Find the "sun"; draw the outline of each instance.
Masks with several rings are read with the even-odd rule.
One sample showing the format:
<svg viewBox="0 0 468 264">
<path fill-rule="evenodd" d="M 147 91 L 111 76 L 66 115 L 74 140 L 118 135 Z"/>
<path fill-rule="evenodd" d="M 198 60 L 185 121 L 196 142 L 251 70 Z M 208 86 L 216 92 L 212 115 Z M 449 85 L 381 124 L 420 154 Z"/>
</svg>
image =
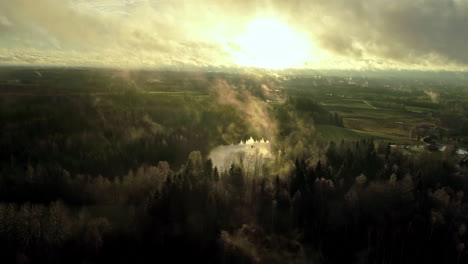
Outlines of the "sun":
<svg viewBox="0 0 468 264">
<path fill-rule="evenodd" d="M 310 42 L 307 37 L 294 31 L 285 24 L 278 20 L 270 18 L 263 18 L 254 20 L 248 24 L 246 29 L 234 42 L 235 47 L 233 61 L 237 64 L 244 66 L 253 67 L 277 69 L 281 69 L 301 66 L 310 59 L 314 47 Z"/>
</svg>

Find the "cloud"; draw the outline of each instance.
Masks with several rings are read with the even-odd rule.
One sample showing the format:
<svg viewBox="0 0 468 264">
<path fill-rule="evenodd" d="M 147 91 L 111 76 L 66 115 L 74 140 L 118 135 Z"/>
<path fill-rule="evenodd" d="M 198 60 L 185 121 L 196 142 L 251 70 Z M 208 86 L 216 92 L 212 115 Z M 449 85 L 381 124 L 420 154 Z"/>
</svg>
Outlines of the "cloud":
<svg viewBox="0 0 468 264">
<path fill-rule="evenodd" d="M 53 0 L 42 0 L 39 7 L 36 1 L 28 0 L 0 1 L 0 43 L 0 48 L 8 49 L 21 57 L 28 53 L 39 53 L 44 57 L 56 58 L 62 61 L 59 65 L 81 63 L 76 60 L 67 62 L 70 58 L 81 57 L 84 65 L 99 65 L 103 62 L 118 62 L 110 66 L 128 66 L 132 67 L 145 66 L 186 64 L 202 66 L 207 65 L 226 64 L 227 61 L 218 59 L 227 55 L 221 46 L 199 35 L 191 20 L 183 21 L 180 17 L 184 15 L 176 10 L 174 6 L 162 5 L 157 6 L 162 10 L 156 10 L 150 1 L 98 1 L 94 2 Z M 116 5 L 117 2 L 125 2 L 127 5 Z M 1 28 L 9 26 L 8 33 Z M 88 62 L 82 59 L 95 57 Z M 122 17 L 122 11 L 127 15 Z M 123 7 L 121 12 L 116 12 Z M 30 62 L 24 61 L 25 65 Z M 52 59 L 50 63 L 56 62 Z"/>
<path fill-rule="evenodd" d="M 245 30 L 245 25 L 254 18 L 271 17 L 283 21 L 296 31 L 306 35 L 312 43 L 324 52 L 324 58 L 318 63 L 310 63 L 311 67 L 338 68 L 381 68 L 466 69 L 468 62 L 468 0 L 367 0 L 320 0 L 312 1 L 290 0 L 223 0 L 171 0 L 41 0 L 39 5 L 35 0 L 16 0 L 12 1 L 0 1 L 0 47 L 19 57 L 36 54 L 44 58 L 42 63 L 57 63 L 68 65 L 99 65 L 110 62 L 110 66 L 128 67 L 174 65 L 213 66 L 235 67 L 232 51 L 235 46 L 233 39 Z M 22 64 L 18 58 L 9 60 Z M 23 64 L 32 63 L 26 59 Z"/>
<path fill-rule="evenodd" d="M 317 11 L 326 15 L 318 19 L 320 26 L 316 33 L 321 46 L 336 54 L 358 58 L 374 58 L 409 65 L 434 65 L 438 66 L 455 65 L 466 66 L 468 62 L 468 48 L 465 44 L 468 39 L 468 9 L 468 1 L 440 0 L 418 0 L 414 1 L 396 0 L 391 1 L 377 0 L 366 1 L 350 0 L 336 0 L 334 1 L 324 1 L 312 5 Z M 304 23 L 313 21 L 306 18 Z"/>
</svg>

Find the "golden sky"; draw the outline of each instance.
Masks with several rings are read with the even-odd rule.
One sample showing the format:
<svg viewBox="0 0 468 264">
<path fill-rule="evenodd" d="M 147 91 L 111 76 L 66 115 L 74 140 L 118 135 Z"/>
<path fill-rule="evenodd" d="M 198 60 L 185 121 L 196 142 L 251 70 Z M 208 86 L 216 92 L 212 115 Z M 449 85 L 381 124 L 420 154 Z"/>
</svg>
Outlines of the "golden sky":
<svg viewBox="0 0 468 264">
<path fill-rule="evenodd" d="M 0 0 L 0 65 L 77 66 L 90 66 L 144 68 L 170 67 L 175 68 L 234 68 L 253 67 L 279 69 L 290 68 L 334 69 L 416 69 L 465 70 L 468 63 L 468 0 L 317 0 L 313 1 L 281 0 Z"/>
</svg>

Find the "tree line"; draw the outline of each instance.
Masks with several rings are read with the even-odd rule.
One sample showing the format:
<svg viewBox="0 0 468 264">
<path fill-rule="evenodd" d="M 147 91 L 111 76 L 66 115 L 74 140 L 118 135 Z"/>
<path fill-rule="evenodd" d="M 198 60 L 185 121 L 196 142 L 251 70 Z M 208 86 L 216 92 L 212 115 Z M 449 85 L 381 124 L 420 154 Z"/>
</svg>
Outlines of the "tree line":
<svg viewBox="0 0 468 264">
<path fill-rule="evenodd" d="M 368 140 L 350 142 L 329 143 L 324 157 L 315 162 L 311 157 L 297 157 L 288 173 L 279 175 L 274 168 L 286 166 L 281 160 L 264 162 L 261 175 L 249 177 L 241 158 L 225 171 L 221 171 L 199 152 L 192 152 L 186 162 L 177 170 L 171 169 L 166 161 L 154 166 L 143 166 L 124 175 L 110 179 L 102 176 L 72 175 L 61 170 L 53 177 L 38 168 L 27 168 L 26 173 L 30 176 L 29 189 L 16 188 L 16 192 L 4 193 L 7 188 L 1 189 L 4 200 L 10 196 L 12 202 L 3 202 L 0 206 L 0 243 L 4 246 L 3 257 L 10 260 L 40 260 L 49 262 L 72 261 L 98 261 L 109 260 L 141 261 L 145 259 L 168 261 L 189 261 L 195 257 L 208 261 L 223 263 L 274 263 L 315 261 L 321 263 L 363 262 L 376 263 L 409 263 L 419 261 L 438 263 L 446 260 L 452 263 L 464 263 L 468 256 L 465 246 L 468 238 L 466 232 L 467 214 L 465 169 L 455 167 L 451 161 L 452 157 L 426 153 L 407 155 L 400 149 L 391 149 L 389 145 Z M 45 194 L 56 192 L 46 200 Z M 44 183 L 45 179 L 52 181 L 49 185 Z"/>
</svg>

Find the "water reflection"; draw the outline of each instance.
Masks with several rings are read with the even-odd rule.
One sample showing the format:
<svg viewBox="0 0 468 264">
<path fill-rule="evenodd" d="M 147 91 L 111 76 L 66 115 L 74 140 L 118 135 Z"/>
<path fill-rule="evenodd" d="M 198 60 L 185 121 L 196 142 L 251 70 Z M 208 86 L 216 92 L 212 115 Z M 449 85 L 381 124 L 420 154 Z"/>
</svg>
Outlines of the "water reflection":
<svg viewBox="0 0 468 264">
<path fill-rule="evenodd" d="M 218 167 L 220 171 L 228 169 L 233 162 L 240 164 L 244 167 L 245 172 L 257 174 L 262 167 L 265 161 L 272 158 L 270 142 L 267 140 L 262 139 L 257 141 L 252 138 L 244 142 L 240 142 L 239 144 L 225 145 L 218 146 L 211 150 L 209 156 L 212 160 L 214 165 Z"/>
</svg>

